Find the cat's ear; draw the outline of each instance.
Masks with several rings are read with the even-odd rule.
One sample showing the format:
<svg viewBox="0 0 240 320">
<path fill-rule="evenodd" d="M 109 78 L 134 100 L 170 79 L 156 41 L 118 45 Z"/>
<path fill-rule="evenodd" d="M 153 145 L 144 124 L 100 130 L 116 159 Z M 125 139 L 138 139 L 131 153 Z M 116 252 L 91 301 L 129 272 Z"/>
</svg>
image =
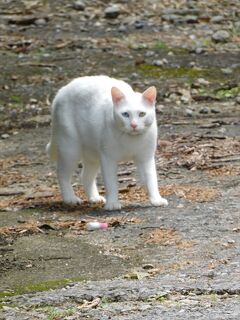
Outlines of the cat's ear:
<svg viewBox="0 0 240 320">
<path fill-rule="evenodd" d="M 113 86 L 111 90 L 112 100 L 115 105 L 118 105 L 124 100 L 125 96 L 118 88 L 114 87 Z"/>
<path fill-rule="evenodd" d="M 146 89 L 142 95 L 144 100 L 149 104 L 152 106 L 155 104 L 156 100 L 157 92 L 155 87 L 153 86 L 149 87 L 147 90 Z"/>
</svg>

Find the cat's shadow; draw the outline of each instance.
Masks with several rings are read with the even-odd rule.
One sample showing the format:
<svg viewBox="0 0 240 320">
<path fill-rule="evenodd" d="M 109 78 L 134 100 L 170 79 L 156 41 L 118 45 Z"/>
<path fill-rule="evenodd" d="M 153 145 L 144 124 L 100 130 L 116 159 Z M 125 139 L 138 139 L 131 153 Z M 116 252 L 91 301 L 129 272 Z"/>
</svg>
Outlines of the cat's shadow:
<svg viewBox="0 0 240 320">
<path fill-rule="evenodd" d="M 137 203 L 127 204 L 123 206 L 121 210 L 115 210 L 109 211 L 104 209 L 103 204 L 98 204 L 94 205 L 89 203 L 90 202 L 85 201 L 80 205 L 66 205 L 62 200 L 50 201 L 50 200 L 45 202 L 40 201 L 36 201 L 29 203 L 25 204 L 21 209 L 39 209 L 40 212 L 49 213 L 54 214 L 52 213 L 67 214 L 65 215 L 71 214 L 83 216 L 83 217 L 87 215 L 93 217 L 102 217 L 121 216 L 129 214 L 130 212 L 134 213 L 140 209 L 149 209 L 153 207 L 145 203 L 141 204 L 142 203 Z"/>
</svg>

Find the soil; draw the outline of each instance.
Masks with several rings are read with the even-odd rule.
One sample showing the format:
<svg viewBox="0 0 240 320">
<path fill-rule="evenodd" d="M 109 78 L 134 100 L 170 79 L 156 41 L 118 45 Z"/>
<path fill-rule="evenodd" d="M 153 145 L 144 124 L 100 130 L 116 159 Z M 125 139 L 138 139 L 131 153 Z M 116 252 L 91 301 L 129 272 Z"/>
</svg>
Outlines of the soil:
<svg viewBox="0 0 240 320">
<path fill-rule="evenodd" d="M 0 148 L 1 152 L 0 167 L 0 286 L 1 308 L 0 319 L 223 319 L 239 319 L 240 269 L 239 255 L 240 169 L 240 64 L 239 57 L 240 45 L 239 2 L 210 1 L 118 1 L 111 18 L 103 11 L 114 4 L 98 0 L 85 2 L 81 7 L 78 1 L 9 1 L 0 4 L 0 59 L 2 74 L 0 81 Z M 57 90 L 75 76 L 105 74 L 126 80 L 139 92 L 153 84 L 158 88 L 157 116 L 159 128 L 159 138 L 156 159 L 161 194 L 169 200 L 169 206 L 165 208 L 154 208 L 149 205 L 146 195 L 138 182 L 133 162 L 119 164 L 119 193 L 124 208 L 118 212 L 105 212 L 101 205 L 90 205 L 86 200 L 82 206 L 70 207 L 62 203 L 57 184 L 54 164 L 50 162 L 45 153 L 50 131 L 50 104 Z M 95 220 L 109 223 L 107 230 L 87 231 L 87 223 Z M 78 179 L 81 164 L 74 176 L 74 187 L 81 196 L 85 197 Z M 216 31 L 227 31 L 229 37 L 216 40 Z M 98 182 L 100 190 L 104 194 L 101 175 Z"/>
</svg>

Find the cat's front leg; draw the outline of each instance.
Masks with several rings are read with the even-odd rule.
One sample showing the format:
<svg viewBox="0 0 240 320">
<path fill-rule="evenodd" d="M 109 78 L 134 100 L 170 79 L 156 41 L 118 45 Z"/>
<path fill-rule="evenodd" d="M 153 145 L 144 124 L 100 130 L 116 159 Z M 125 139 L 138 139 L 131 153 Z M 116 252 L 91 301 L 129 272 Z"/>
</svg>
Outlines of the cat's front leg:
<svg viewBox="0 0 240 320">
<path fill-rule="evenodd" d="M 168 201 L 160 195 L 158 187 L 157 174 L 156 169 L 155 162 L 154 158 L 153 158 L 143 161 L 137 161 L 137 164 L 141 179 L 147 190 L 151 204 L 154 206 L 166 206 L 168 205 Z"/>
<path fill-rule="evenodd" d="M 104 207 L 105 209 L 110 211 L 113 210 L 119 210 L 121 209 L 121 205 L 118 199 L 118 193 L 117 172 L 117 162 L 108 157 L 106 156 L 108 155 L 103 155 L 101 158 L 101 165 L 104 182 L 104 183 L 106 190 L 106 203 Z"/>
</svg>

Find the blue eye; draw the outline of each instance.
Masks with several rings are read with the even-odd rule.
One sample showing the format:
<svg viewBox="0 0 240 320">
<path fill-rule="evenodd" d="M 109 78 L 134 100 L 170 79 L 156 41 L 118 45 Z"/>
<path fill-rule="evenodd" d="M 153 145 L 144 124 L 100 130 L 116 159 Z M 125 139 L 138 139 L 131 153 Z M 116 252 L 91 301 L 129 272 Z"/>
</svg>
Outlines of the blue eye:
<svg viewBox="0 0 240 320">
<path fill-rule="evenodd" d="M 123 112 L 122 115 L 123 117 L 128 118 L 129 118 L 129 113 L 127 112 Z"/>
</svg>

